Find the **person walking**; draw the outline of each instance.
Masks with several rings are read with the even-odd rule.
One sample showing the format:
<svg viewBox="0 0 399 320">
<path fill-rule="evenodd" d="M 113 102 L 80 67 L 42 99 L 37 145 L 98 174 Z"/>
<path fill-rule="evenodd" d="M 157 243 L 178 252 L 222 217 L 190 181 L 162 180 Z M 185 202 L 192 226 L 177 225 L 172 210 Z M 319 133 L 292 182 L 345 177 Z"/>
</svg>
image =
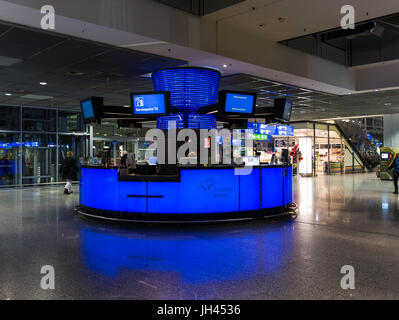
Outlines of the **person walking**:
<svg viewBox="0 0 399 320">
<path fill-rule="evenodd" d="M 62 178 L 67 181 L 65 186 L 64 189 L 64 194 L 71 194 L 72 192 L 72 181 L 77 180 L 78 174 L 78 169 L 76 163 L 76 161 L 73 156 L 73 152 L 72 151 L 68 151 L 67 153 L 67 157 L 63 162 L 60 168 L 60 173 L 62 174 Z"/>
<path fill-rule="evenodd" d="M 393 169 L 393 177 L 394 187 L 395 191 L 392 193 L 397 194 L 398 194 L 398 186 L 399 168 L 399 154 L 396 154 L 395 158 L 392 163 L 387 169 L 386 171 Z"/>
</svg>

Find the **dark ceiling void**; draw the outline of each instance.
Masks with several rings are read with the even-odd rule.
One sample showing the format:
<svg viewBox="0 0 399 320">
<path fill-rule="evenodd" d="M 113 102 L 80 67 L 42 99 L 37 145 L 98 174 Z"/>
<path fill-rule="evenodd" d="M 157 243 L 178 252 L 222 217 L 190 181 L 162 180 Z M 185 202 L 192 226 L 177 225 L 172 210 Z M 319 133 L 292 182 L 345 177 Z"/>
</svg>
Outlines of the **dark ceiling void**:
<svg viewBox="0 0 399 320">
<path fill-rule="evenodd" d="M 0 104 L 7 105 L 42 107 L 54 107 L 66 109 L 80 109 L 80 99 L 91 96 L 103 96 L 106 102 L 112 105 L 129 105 L 129 92 L 153 90 L 151 79 L 146 75 L 163 68 L 185 65 L 186 61 L 179 60 L 107 45 L 40 30 L 27 28 L 0 22 Z"/>
<path fill-rule="evenodd" d="M 179 9 L 197 16 L 203 16 L 211 13 L 225 8 L 236 4 L 247 0 L 154 0 L 156 1 L 174 8 Z"/>
<path fill-rule="evenodd" d="M 399 14 L 395 14 L 388 16 L 379 18 L 356 24 L 355 29 L 349 29 L 345 30 L 340 28 L 316 33 L 292 39 L 281 41 L 280 43 L 296 49 L 349 67 L 399 59 Z"/>
</svg>

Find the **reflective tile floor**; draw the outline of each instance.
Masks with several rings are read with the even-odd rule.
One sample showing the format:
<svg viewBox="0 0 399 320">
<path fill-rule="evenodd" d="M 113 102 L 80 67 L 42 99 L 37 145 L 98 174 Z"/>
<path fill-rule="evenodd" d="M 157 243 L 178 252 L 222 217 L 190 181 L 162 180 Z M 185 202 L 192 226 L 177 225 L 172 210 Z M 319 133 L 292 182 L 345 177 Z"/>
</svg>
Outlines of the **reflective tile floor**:
<svg viewBox="0 0 399 320">
<path fill-rule="evenodd" d="M 294 222 L 284 219 L 253 222 L 204 225 L 161 226 L 155 225 L 111 225 L 83 218 L 73 213 L 78 202 L 77 188 L 72 196 L 64 195 L 61 187 L 26 188 L 21 190 L 0 190 L 0 299 L 255 299 L 399 299 L 399 198 L 392 194 L 392 182 L 380 182 L 373 173 L 341 176 L 320 176 L 316 178 L 295 178 L 294 197 L 300 208 L 300 215 Z M 41 277 L 40 270 L 45 264 L 55 267 L 55 290 L 43 290 L 40 285 Z M 340 285 L 342 275 L 340 271 L 345 264 L 355 268 L 355 290 L 343 290 Z"/>
</svg>

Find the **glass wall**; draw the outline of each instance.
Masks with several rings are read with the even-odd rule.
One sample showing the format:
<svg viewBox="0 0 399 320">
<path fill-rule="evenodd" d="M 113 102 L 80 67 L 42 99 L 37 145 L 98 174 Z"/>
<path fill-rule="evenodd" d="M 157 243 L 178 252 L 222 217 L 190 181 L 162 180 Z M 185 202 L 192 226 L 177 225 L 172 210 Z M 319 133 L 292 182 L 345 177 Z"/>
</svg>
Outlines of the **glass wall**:
<svg viewBox="0 0 399 320">
<path fill-rule="evenodd" d="M 68 151 L 73 151 L 78 163 L 80 158 L 87 157 L 88 134 L 84 132 L 84 125 L 81 118 L 80 112 L 24 107 L 0 106 L 0 187 L 35 185 L 61 182 L 62 180 L 59 172 L 59 168 Z"/>
</svg>

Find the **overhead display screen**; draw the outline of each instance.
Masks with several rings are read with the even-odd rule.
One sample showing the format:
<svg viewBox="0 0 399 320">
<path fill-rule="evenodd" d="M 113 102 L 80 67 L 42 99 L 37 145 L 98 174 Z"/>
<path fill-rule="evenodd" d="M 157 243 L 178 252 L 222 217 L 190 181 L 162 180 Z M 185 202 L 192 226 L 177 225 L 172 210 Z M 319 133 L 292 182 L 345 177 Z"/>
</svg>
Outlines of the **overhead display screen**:
<svg viewBox="0 0 399 320">
<path fill-rule="evenodd" d="M 292 101 L 288 99 L 286 99 L 286 101 L 283 115 L 282 119 L 285 121 L 289 122 L 291 117 L 292 105 Z"/>
<path fill-rule="evenodd" d="M 134 115 L 147 116 L 159 115 L 163 115 L 168 112 L 169 96 L 166 92 L 149 92 L 145 93 L 131 93 L 131 101 Z"/>
<path fill-rule="evenodd" d="M 253 95 L 248 94 L 230 93 L 226 93 L 225 108 L 225 112 L 234 113 L 246 113 L 250 114 L 253 113 L 254 104 L 255 100 L 255 96 Z"/>
<path fill-rule="evenodd" d="M 101 97 L 92 97 L 85 99 L 80 102 L 81 106 L 82 113 L 83 119 L 85 123 L 94 122 L 98 121 L 97 122 L 101 121 L 102 112 L 103 104 L 103 98 Z"/>
<path fill-rule="evenodd" d="M 90 100 L 86 100 L 81 103 L 81 105 L 83 116 L 84 119 L 88 119 L 96 117 L 95 116 L 92 101 Z"/>
<path fill-rule="evenodd" d="M 284 98 L 279 98 L 274 100 L 275 113 L 274 117 L 276 118 L 274 119 L 280 120 L 284 122 L 289 122 L 291 117 L 292 107 L 292 102 L 290 99 Z"/>
</svg>

